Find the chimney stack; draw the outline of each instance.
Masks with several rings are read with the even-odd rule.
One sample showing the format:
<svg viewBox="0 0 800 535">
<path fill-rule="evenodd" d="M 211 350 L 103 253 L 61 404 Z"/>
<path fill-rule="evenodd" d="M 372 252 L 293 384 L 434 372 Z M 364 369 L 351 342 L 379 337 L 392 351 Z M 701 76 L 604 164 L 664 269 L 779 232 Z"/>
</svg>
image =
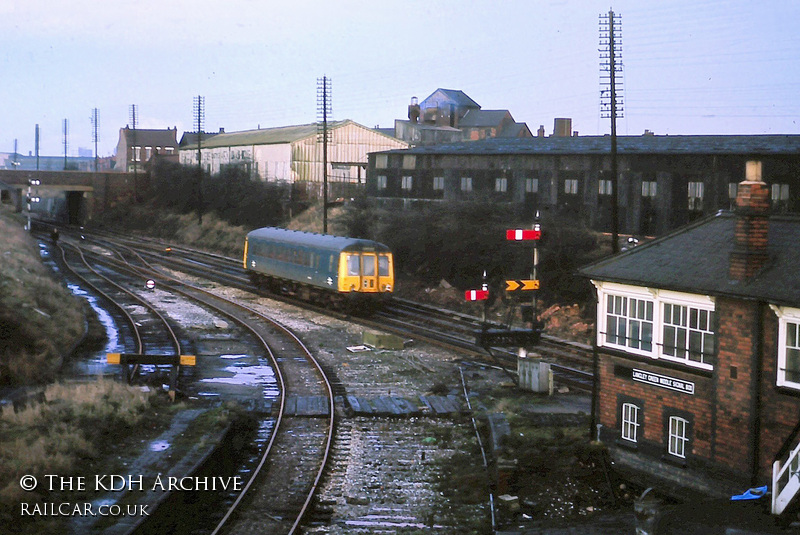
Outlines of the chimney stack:
<svg viewBox="0 0 800 535">
<path fill-rule="evenodd" d="M 539 129 L 537 131 L 537 137 L 545 137 L 545 130 L 544 125 L 540 125 Z"/>
<path fill-rule="evenodd" d="M 419 122 L 420 114 L 420 108 L 417 97 L 413 96 L 411 100 L 410 104 L 408 108 L 408 117 L 411 122 L 415 124 Z"/>
<path fill-rule="evenodd" d="M 764 267 L 768 258 L 767 254 L 769 203 L 770 196 L 768 187 L 762 180 L 762 167 L 760 161 L 747 161 L 746 166 L 746 179 L 738 185 L 735 213 L 734 247 L 730 257 L 729 276 L 731 280 L 742 281 L 751 277 Z"/>
</svg>

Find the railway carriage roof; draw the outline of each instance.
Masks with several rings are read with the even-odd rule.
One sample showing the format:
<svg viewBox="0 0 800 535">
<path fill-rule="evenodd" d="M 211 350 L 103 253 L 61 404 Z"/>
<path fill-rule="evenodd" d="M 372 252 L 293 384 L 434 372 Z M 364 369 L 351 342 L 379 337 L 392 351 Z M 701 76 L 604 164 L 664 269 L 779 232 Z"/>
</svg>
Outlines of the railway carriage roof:
<svg viewBox="0 0 800 535">
<path fill-rule="evenodd" d="M 248 232 L 247 237 L 251 242 L 255 240 L 277 243 L 284 243 L 339 252 L 344 251 L 359 251 L 369 247 L 379 252 L 391 252 L 386 245 L 370 240 L 328 235 L 271 227 L 265 227 Z"/>
</svg>

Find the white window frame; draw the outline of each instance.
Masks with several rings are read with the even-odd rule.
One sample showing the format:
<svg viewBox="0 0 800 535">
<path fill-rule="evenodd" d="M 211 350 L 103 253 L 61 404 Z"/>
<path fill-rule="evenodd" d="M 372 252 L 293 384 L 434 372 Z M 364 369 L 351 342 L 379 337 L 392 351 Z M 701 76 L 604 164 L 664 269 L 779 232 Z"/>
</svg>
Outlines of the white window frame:
<svg viewBox="0 0 800 535">
<path fill-rule="evenodd" d="M 407 176 L 402 176 L 401 183 L 401 188 L 404 190 L 409 191 L 412 189 L 413 185 L 413 177 L 411 176 L 405 175 Z"/>
<path fill-rule="evenodd" d="M 538 178 L 527 178 L 526 181 L 526 190 L 525 188 L 526 193 L 538 193 L 539 187 L 539 182 Z"/>
<path fill-rule="evenodd" d="M 495 178 L 495 192 L 500 193 L 506 193 L 508 188 L 508 179 L 503 177 Z"/>
<path fill-rule="evenodd" d="M 444 176 L 434 176 L 433 179 L 433 190 L 438 191 L 444 190 Z"/>
<path fill-rule="evenodd" d="M 640 407 L 633 403 L 627 402 L 622 404 L 621 411 L 621 439 L 634 443 L 638 443 L 638 431 L 640 426 L 639 421 Z"/>
<path fill-rule="evenodd" d="M 611 195 L 613 191 L 612 181 L 607 179 L 598 179 L 598 187 L 599 185 L 598 191 L 599 195 Z"/>
<path fill-rule="evenodd" d="M 655 198 L 657 194 L 657 181 L 642 181 L 642 196 L 644 197 Z"/>
<path fill-rule="evenodd" d="M 387 189 L 388 180 L 386 175 L 378 175 L 376 178 L 376 182 L 377 190 L 383 190 Z"/>
<path fill-rule="evenodd" d="M 465 192 L 469 192 L 473 191 L 473 187 L 472 178 L 470 177 L 461 177 L 461 191 Z"/>
<path fill-rule="evenodd" d="M 597 290 L 598 299 L 597 316 L 597 347 L 605 347 L 655 359 L 664 359 L 679 363 L 688 367 L 713 370 L 713 362 L 698 362 L 687 359 L 680 359 L 664 354 L 663 347 L 664 325 L 664 304 L 679 305 L 709 312 L 716 313 L 716 303 L 713 297 L 701 295 L 600 281 L 592 281 Z M 609 332 L 608 298 L 628 297 L 627 306 L 630 306 L 631 299 L 637 300 L 637 316 L 640 316 L 638 308 L 640 301 L 653 303 L 651 343 L 649 349 L 641 344 L 628 345 L 632 331 L 630 325 L 626 325 L 625 335 L 626 339 L 619 342 Z M 718 343 L 718 333 L 712 329 L 715 347 Z M 635 317 L 634 321 L 652 321 L 646 318 Z M 716 355 L 716 346 L 710 356 Z M 800 311 L 798 311 L 798 321 L 800 321 Z M 625 317 L 629 316 L 626 308 Z M 622 317 L 621 313 L 616 316 Z"/>
<path fill-rule="evenodd" d="M 714 310 L 707 307 L 695 306 L 686 303 L 672 302 L 666 300 L 661 304 L 662 318 L 662 334 L 661 357 L 667 360 L 673 360 L 685 364 L 702 367 L 712 367 L 710 363 L 704 362 L 704 356 L 709 355 L 713 358 L 717 341 L 714 329 L 715 323 Z M 693 349 L 697 350 L 696 339 L 693 345 L 693 336 L 700 336 L 699 345 L 700 362 L 691 358 Z M 667 329 L 674 330 L 672 336 L 674 343 L 667 340 Z M 677 314 L 679 320 L 675 322 L 676 308 L 680 309 Z M 710 341 L 711 347 L 709 352 L 707 345 Z"/>
<path fill-rule="evenodd" d="M 132 161 L 137 162 L 141 161 L 141 151 L 142 147 L 138 146 L 134 146 L 133 149 L 133 154 Z"/>
<path fill-rule="evenodd" d="M 688 435 L 689 421 L 684 418 L 677 416 L 670 416 L 668 423 L 668 454 L 684 459 L 686 458 L 686 451 L 689 440 Z"/>
<path fill-rule="evenodd" d="M 777 386 L 800 390 L 800 380 L 794 381 L 788 378 L 786 373 L 787 369 L 788 352 L 795 350 L 800 350 L 800 332 L 796 332 L 800 329 L 800 309 L 770 305 L 772 309 L 777 315 L 779 320 L 777 362 L 776 382 Z M 789 331 L 794 327 L 797 337 L 793 342 L 798 345 L 793 345 Z"/>
</svg>

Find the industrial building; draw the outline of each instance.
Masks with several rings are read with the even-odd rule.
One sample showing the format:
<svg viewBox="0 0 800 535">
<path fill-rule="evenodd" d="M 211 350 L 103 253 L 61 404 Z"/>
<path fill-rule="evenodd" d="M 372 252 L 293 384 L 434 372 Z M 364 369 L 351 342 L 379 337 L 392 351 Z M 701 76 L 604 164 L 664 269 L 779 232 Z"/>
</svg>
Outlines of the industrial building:
<svg viewBox="0 0 800 535">
<path fill-rule="evenodd" d="M 409 207 L 419 203 L 475 201 L 521 206 L 531 214 L 535 211 L 562 213 L 599 231 L 611 231 L 611 136 L 589 136 L 567 135 L 570 125 L 563 120 L 556 120 L 554 131 L 561 134 L 544 137 L 541 127 L 539 136 L 531 138 L 492 138 L 476 141 L 420 146 L 404 150 L 383 151 L 370 154 L 366 183 L 366 194 L 383 205 Z M 773 213 L 800 212 L 800 135 L 709 135 L 685 136 L 657 135 L 647 132 L 642 136 L 618 136 L 618 180 L 619 232 L 638 235 L 659 235 L 703 217 L 731 207 L 736 197 L 738 185 L 744 178 L 744 165 L 747 160 L 757 159 L 762 162 Z"/>
<path fill-rule="evenodd" d="M 210 175 L 217 174 L 226 167 L 240 167 L 249 176 L 254 179 L 291 185 L 299 198 L 322 198 L 323 172 L 323 140 L 321 124 L 310 124 L 261 129 L 237 132 L 221 132 L 202 140 L 200 153 L 204 172 Z M 366 176 L 367 154 L 371 152 L 407 148 L 407 143 L 349 120 L 328 123 L 327 172 L 330 198 L 353 196 L 363 186 Z M 180 148 L 180 164 L 192 166 L 198 165 L 198 148 L 196 142 L 183 144 Z"/>
</svg>

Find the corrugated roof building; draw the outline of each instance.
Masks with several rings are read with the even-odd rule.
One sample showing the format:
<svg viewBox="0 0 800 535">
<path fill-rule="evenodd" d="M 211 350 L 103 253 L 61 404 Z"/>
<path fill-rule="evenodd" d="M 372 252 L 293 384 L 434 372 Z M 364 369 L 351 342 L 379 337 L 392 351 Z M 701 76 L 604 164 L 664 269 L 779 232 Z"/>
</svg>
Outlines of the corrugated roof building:
<svg viewBox="0 0 800 535">
<path fill-rule="evenodd" d="M 317 123 L 235 132 L 223 132 L 203 141 L 201 147 L 203 170 L 210 175 L 217 174 L 227 166 L 240 167 L 254 179 L 294 185 L 296 190 L 304 190 L 309 197 L 318 197 L 322 195 L 323 171 L 323 149 L 321 126 Z M 367 156 L 369 152 L 406 148 L 408 144 L 385 134 L 349 120 L 329 122 L 328 161 L 328 179 L 331 196 L 336 197 L 364 184 L 366 177 Z M 197 147 L 188 144 L 180 150 L 180 162 L 185 165 L 197 165 Z"/>
</svg>

